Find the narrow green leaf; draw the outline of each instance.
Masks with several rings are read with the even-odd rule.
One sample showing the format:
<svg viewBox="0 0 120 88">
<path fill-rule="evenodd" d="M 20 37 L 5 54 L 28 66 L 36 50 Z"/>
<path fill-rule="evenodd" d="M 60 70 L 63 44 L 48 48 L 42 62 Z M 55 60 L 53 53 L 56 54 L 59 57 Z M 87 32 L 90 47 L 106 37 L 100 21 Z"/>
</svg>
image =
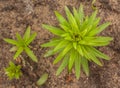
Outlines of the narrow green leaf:
<svg viewBox="0 0 120 88">
<path fill-rule="evenodd" d="M 45 57 L 47 57 L 55 54 L 61 52 L 63 48 L 58 49 L 57 51 L 55 51 L 52 49 L 48 51 L 47 52 L 44 56 Z"/>
<path fill-rule="evenodd" d="M 55 14 L 57 18 L 60 23 L 61 24 L 67 27 L 69 27 L 69 23 L 67 21 L 61 14 L 56 11 L 55 10 Z M 65 31 L 66 31 L 66 30 L 65 29 Z"/>
<path fill-rule="evenodd" d="M 101 37 L 99 36 L 99 37 L 86 37 L 85 39 L 87 39 L 87 40 L 91 38 L 91 41 L 93 41 L 93 42 L 108 42 L 111 41 L 114 38 L 111 38 L 111 37 Z M 88 38 L 88 39 L 87 38 Z"/>
<path fill-rule="evenodd" d="M 64 46 L 68 45 L 69 41 L 65 40 L 62 40 L 62 41 L 58 43 L 54 49 L 54 51 L 56 51 L 61 48 L 66 47 Z"/>
<path fill-rule="evenodd" d="M 59 62 L 64 56 L 65 55 L 66 55 L 68 51 L 72 48 L 72 44 L 70 44 L 72 43 L 68 44 L 65 48 L 57 57 L 54 61 L 53 64 L 55 64 Z"/>
<path fill-rule="evenodd" d="M 77 48 L 77 42 L 73 42 L 73 46 L 76 51 Z"/>
<path fill-rule="evenodd" d="M 33 51 L 32 51 L 27 47 L 25 47 L 25 51 L 30 58 L 35 62 L 38 62 L 37 58 L 34 54 Z"/>
<path fill-rule="evenodd" d="M 81 26 L 84 20 L 84 16 L 83 5 L 81 4 L 79 8 L 79 16 L 80 20 L 80 24 Z"/>
<path fill-rule="evenodd" d="M 27 46 L 28 45 L 34 40 L 37 35 L 36 33 L 33 33 L 26 42 Z"/>
<path fill-rule="evenodd" d="M 70 72 L 75 61 L 76 57 L 76 53 L 74 49 L 71 49 L 70 53 L 71 51 L 70 55 L 68 67 L 69 72 Z"/>
<path fill-rule="evenodd" d="M 100 17 L 97 17 L 94 21 L 92 25 L 92 29 L 94 30 L 99 24 L 100 20 Z"/>
<path fill-rule="evenodd" d="M 71 36 L 70 37 L 70 33 L 66 33 L 60 36 L 62 37 L 66 40 L 71 41 L 73 40 Z"/>
<path fill-rule="evenodd" d="M 60 39 L 58 40 L 53 40 L 49 42 L 42 44 L 41 47 L 52 47 L 58 45 L 56 44 L 60 44 L 58 43 L 62 40 Z"/>
<path fill-rule="evenodd" d="M 11 60 L 9 63 L 10 67 L 15 67 L 15 65 Z"/>
<path fill-rule="evenodd" d="M 110 60 L 110 58 L 106 55 L 102 53 L 96 49 L 92 47 L 89 47 L 93 54 L 95 54 L 95 56 L 96 56 L 103 59 L 108 60 Z"/>
<path fill-rule="evenodd" d="M 20 42 L 23 42 L 23 40 L 19 33 L 16 33 L 17 40 Z"/>
<path fill-rule="evenodd" d="M 16 59 L 23 51 L 24 50 L 23 47 L 19 47 L 17 51 L 14 56 L 14 59 Z"/>
<path fill-rule="evenodd" d="M 48 74 L 46 73 L 44 73 L 37 82 L 37 85 L 40 86 L 44 84 L 47 80 L 48 78 Z"/>
<path fill-rule="evenodd" d="M 93 51 L 87 46 L 85 47 L 86 49 L 89 53 L 89 58 L 97 64 L 101 66 L 102 66 L 102 64 L 96 57 Z"/>
<path fill-rule="evenodd" d="M 15 77 L 17 79 L 19 79 L 19 74 L 16 74 Z"/>
<path fill-rule="evenodd" d="M 66 52 L 64 55 L 62 51 L 56 58 L 53 63 L 54 64 L 58 63 L 64 56 L 67 52 Z"/>
<path fill-rule="evenodd" d="M 18 32 L 17 34 L 16 32 L 16 35 L 19 45 L 24 45 L 24 41 Z"/>
<path fill-rule="evenodd" d="M 111 24 L 108 22 L 106 23 L 105 23 L 101 25 L 89 33 L 89 36 L 93 36 L 99 34 L 101 32 Z"/>
<path fill-rule="evenodd" d="M 96 20 L 97 10 L 94 12 L 93 12 L 89 19 L 88 24 L 89 25 L 93 25 L 94 21 Z"/>
<path fill-rule="evenodd" d="M 84 19 L 84 20 L 81 25 L 80 30 L 81 32 L 85 30 L 83 29 L 87 29 L 88 25 L 87 26 L 89 17 L 87 15 Z"/>
<path fill-rule="evenodd" d="M 53 55 L 55 53 L 53 49 L 52 49 L 48 51 L 47 52 L 44 56 L 45 57 L 47 57 Z"/>
<path fill-rule="evenodd" d="M 82 61 L 81 65 L 82 63 L 82 67 L 86 75 L 89 76 L 89 71 L 88 60 L 85 58 L 80 59 L 82 60 L 81 63 Z"/>
<path fill-rule="evenodd" d="M 85 58 L 89 60 L 90 60 L 89 53 L 86 49 L 87 48 L 84 48 L 88 46 L 83 46 L 82 44 L 81 48 Z"/>
<path fill-rule="evenodd" d="M 80 75 L 81 67 L 81 62 L 82 64 L 81 59 L 81 58 L 79 54 L 76 55 L 75 64 L 75 74 L 77 79 L 79 79 Z"/>
<path fill-rule="evenodd" d="M 76 33 L 80 31 L 79 30 L 77 24 L 77 23 L 74 17 L 70 11 L 66 6 L 65 9 L 65 10 L 67 17 L 68 20 L 71 25 L 72 30 Z"/>
<path fill-rule="evenodd" d="M 82 40 L 78 43 L 84 45 L 97 46 L 103 46 L 108 45 L 113 38 L 109 37 L 85 37 L 84 40 Z"/>
<path fill-rule="evenodd" d="M 69 60 L 69 59 L 68 55 L 66 55 L 63 60 L 61 65 L 60 66 L 57 70 L 56 76 L 57 75 L 58 76 L 63 70 L 67 65 Z"/>
<path fill-rule="evenodd" d="M 83 55 L 83 51 L 81 47 L 82 47 L 82 45 L 78 45 L 77 48 L 77 50 L 82 57 Z"/>
<path fill-rule="evenodd" d="M 5 42 L 9 43 L 13 45 L 17 45 L 18 47 L 19 44 L 16 40 L 10 39 L 5 38 L 4 41 L 7 41 Z"/>
<path fill-rule="evenodd" d="M 70 29 L 71 31 L 71 27 L 70 26 L 66 26 L 62 24 L 59 24 L 61 28 L 67 32 L 69 32 Z"/>
<path fill-rule="evenodd" d="M 76 21 L 79 28 L 80 30 L 80 25 L 81 21 L 80 23 L 80 18 L 79 14 L 75 8 L 73 6 L 73 9 L 74 17 Z"/>
<path fill-rule="evenodd" d="M 87 33 L 86 36 L 90 37 L 89 33 L 94 30 L 96 30 L 97 27 L 100 21 L 100 18 L 96 18 L 92 24 L 91 26 L 90 24 L 91 28 L 90 27 Z"/>
<path fill-rule="evenodd" d="M 64 31 L 59 28 L 51 26 L 45 24 L 41 25 L 44 26 L 42 27 L 48 30 L 52 33 L 56 35 L 61 36 L 61 34 L 66 33 Z"/>
<path fill-rule="evenodd" d="M 13 52 L 18 50 L 18 47 L 16 46 L 14 46 L 8 51 Z"/>
<path fill-rule="evenodd" d="M 94 62 L 100 66 L 103 66 L 101 62 L 94 56 L 91 57 L 91 58 L 93 62 Z"/>
<path fill-rule="evenodd" d="M 23 37 L 23 38 L 26 42 L 29 38 L 30 36 L 30 26 L 28 26 L 25 33 Z"/>
<path fill-rule="evenodd" d="M 84 33 L 84 35 L 88 33 L 91 29 L 95 21 L 96 19 L 97 21 L 96 17 L 97 11 L 95 11 L 90 17 L 86 17 L 84 22 L 82 23 L 81 27 L 81 31 L 85 32 Z M 85 29 L 85 30 L 84 31 L 84 29 Z M 83 36 L 83 33 L 82 34 Z"/>
<path fill-rule="evenodd" d="M 89 26 L 85 28 L 87 29 L 85 29 L 81 32 L 83 39 L 86 35 L 87 37 L 88 32 L 91 30 L 92 26 L 92 25 Z"/>
</svg>

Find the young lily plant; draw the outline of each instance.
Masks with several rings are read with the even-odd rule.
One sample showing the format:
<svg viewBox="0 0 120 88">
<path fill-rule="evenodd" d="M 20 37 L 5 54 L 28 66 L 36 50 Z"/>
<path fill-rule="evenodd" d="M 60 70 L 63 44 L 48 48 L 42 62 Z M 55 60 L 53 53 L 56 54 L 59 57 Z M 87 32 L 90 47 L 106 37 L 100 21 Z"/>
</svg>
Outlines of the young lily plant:
<svg viewBox="0 0 120 88">
<path fill-rule="evenodd" d="M 22 74 L 21 70 L 21 66 L 20 65 L 16 66 L 13 62 L 10 61 L 9 63 L 9 67 L 5 68 L 5 72 L 9 78 L 10 79 L 15 79 L 13 78 L 18 79 L 19 79 L 19 78 Z"/>
<path fill-rule="evenodd" d="M 43 28 L 47 29 L 48 30 L 55 35 L 57 36 L 50 41 L 50 42 L 43 44 L 42 43 L 42 47 L 50 47 L 50 50 L 44 55 L 46 56 L 55 55 L 53 54 L 58 54 L 58 55 L 54 61 L 53 63 L 55 64 L 62 60 L 62 63 L 58 69 L 56 75 L 59 75 L 66 66 L 68 67 L 68 70 L 70 73 L 73 67 L 74 66 L 77 79 L 79 79 L 80 75 L 81 67 L 86 74 L 87 75 L 89 75 L 89 61 L 92 61 L 101 66 L 102 66 L 102 64 L 99 59 L 102 59 L 109 60 L 109 57 L 98 50 L 95 48 L 98 46 L 105 46 L 109 44 L 112 39 L 111 37 L 106 37 L 98 36 L 98 34 L 104 30 L 104 29 L 110 25 L 110 23 L 108 22 L 101 25 L 99 25 L 100 19 L 101 18 L 96 17 L 97 13 L 97 11 L 94 12 L 90 15 L 92 16 L 85 16 L 84 14 L 83 7 L 82 4 L 78 10 L 74 8 L 73 7 L 73 12 L 69 12 L 71 11 L 66 7 L 65 8 L 66 15 L 67 17 L 65 18 L 59 13 L 56 11 L 55 14 L 59 22 L 59 27 L 50 26 L 50 25 L 43 24 Z"/>
<path fill-rule="evenodd" d="M 5 38 L 4 41 L 5 41 L 15 46 L 11 48 L 11 51 L 16 51 L 15 56 L 14 54 L 14 59 L 16 59 L 24 50 L 30 58 L 35 62 L 37 62 L 38 61 L 36 56 L 34 54 L 32 50 L 30 50 L 29 45 L 35 38 L 36 37 L 36 33 L 34 33 L 30 35 L 30 27 L 28 27 L 23 37 L 23 38 L 19 35 L 21 34 L 16 33 L 16 36 L 17 40 L 9 39 Z"/>
</svg>

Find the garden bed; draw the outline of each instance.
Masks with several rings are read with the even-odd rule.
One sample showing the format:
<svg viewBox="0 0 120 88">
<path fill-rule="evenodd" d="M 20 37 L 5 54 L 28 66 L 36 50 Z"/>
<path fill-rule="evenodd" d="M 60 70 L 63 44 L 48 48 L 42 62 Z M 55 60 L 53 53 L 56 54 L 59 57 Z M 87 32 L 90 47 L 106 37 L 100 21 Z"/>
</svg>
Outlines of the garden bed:
<svg viewBox="0 0 120 88">
<path fill-rule="evenodd" d="M 108 36 L 110 36 L 114 38 L 114 39 L 109 46 L 99 48 L 99 50 L 110 56 L 111 60 L 109 61 L 103 61 L 101 62 L 105 65 L 102 67 L 98 66 L 93 63 L 90 63 L 90 75 L 88 78 L 82 71 L 81 75 L 81 79 L 77 80 L 74 75 L 74 70 L 73 72 L 70 76 L 70 78 L 68 78 L 67 74 L 67 70 L 65 69 L 60 76 L 56 76 L 55 74 L 59 64 L 55 65 L 53 65 L 54 56 L 46 58 L 43 57 L 44 53 L 48 50 L 45 48 L 41 48 L 40 45 L 50 40 L 53 36 L 51 33 L 46 30 L 42 28 L 42 24 L 45 23 L 56 26 L 58 23 L 55 16 L 54 11 L 58 11 L 65 15 L 64 10 L 64 6 L 68 6 L 71 10 L 73 6 L 77 8 L 79 7 L 80 3 L 82 3 L 84 7 L 85 12 L 86 16 L 91 14 L 93 10 L 91 6 L 91 0 L 0 0 L 0 88 L 39 88 L 36 83 L 36 82 L 41 76 L 45 72 L 49 74 L 49 77 L 46 83 L 42 86 L 40 88 L 116 88 L 120 88 L 120 5 L 120 0 L 96 0 L 95 7 L 99 10 L 97 15 L 101 17 L 101 23 L 107 22 L 111 22 L 111 25 L 104 31 L 99 35 Z M 22 69 L 23 74 L 21 78 L 19 80 L 13 79 L 15 80 L 9 80 L 6 75 L 4 71 L 4 67 L 7 67 L 10 60 L 13 60 L 13 54 L 15 53 L 8 52 L 12 45 L 10 45 L 4 41 L 3 42 L 3 38 L 11 38 L 15 39 L 15 36 L 16 32 L 23 34 L 27 26 L 31 25 L 32 31 L 37 31 L 37 36 L 35 40 L 31 43 L 32 49 L 37 57 L 38 57 L 38 63 L 35 63 L 31 61 L 27 55 L 23 53 L 23 58 L 30 64 L 25 64 L 25 65 Z"/>
</svg>

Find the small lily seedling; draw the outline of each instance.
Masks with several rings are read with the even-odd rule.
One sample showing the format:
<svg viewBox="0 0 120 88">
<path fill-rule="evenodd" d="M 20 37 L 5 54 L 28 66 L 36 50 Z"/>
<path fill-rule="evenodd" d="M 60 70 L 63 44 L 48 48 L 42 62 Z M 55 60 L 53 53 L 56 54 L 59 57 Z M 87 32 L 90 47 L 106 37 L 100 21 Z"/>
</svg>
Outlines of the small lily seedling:
<svg viewBox="0 0 120 88">
<path fill-rule="evenodd" d="M 32 50 L 30 50 L 29 45 L 35 38 L 36 37 L 36 33 L 34 33 L 30 35 L 30 27 L 28 27 L 23 37 L 23 38 L 19 35 L 21 34 L 16 33 L 16 36 L 17 40 L 9 39 L 5 38 L 4 41 L 5 41 L 15 46 L 11 49 L 11 51 L 16 50 L 16 52 L 14 56 L 14 59 L 16 59 L 24 50 L 30 58 L 35 62 L 37 62 L 38 61 L 36 56 L 34 54 Z"/>
<path fill-rule="evenodd" d="M 9 78 L 10 80 L 16 78 L 14 79 L 19 79 L 19 78 L 22 74 L 21 70 L 21 66 L 20 65 L 16 66 L 13 62 L 10 61 L 9 63 L 9 67 L 7 67 L 5 68 L 5 72 Z"/>
<path fill-rule="evenodd" d="M 61 14 L 56 11 L 55 14 L 59 22 L 59 27 L 50 26 L 50 25 L 43 24 L 43 28 L 47 29 L 48 30 L 55 35 L 57 36 L 54 38 L 49 42 L 41 45 L 43 47 L 50 47 L 50 50 L 44 55 L 46 56 L 55 55 L 53 54 L 58 54 L 58 55 L 54 61 L 53 63 L 55 64 L 62 60 L 63 59 L 62 63 L 58 69 L 56 74 L 59 75 L 66 66 L 68 66 L 68 69 L 70 73 L 74 65 L 75 71 L 75 73 L 78 80 L 80 76 L 81 67 L 86 74 L 87 75 L 89 75 L 89 66 L 88 62 L 91 61 L 92 61 L 101 66 L 102 66 L 102 64 L 99 60 L 98 58 L 102 59 L 109 60 L 109 57 L 96 49 L 97 46 L 105 46 L 109 44 L 112 39 L 111 37 L 106 37 L 98 36 L 98 34 L 104 30 L 104 29 L 110 25 L 110 23 L 108 22 L 101 25 L 99 25 L 100 18 L 96 17 L 97 13 L 97 11 L 93 12 L 91 16 L 85 16 L 84 14 L 83 7 L 82 4 L 78 10 L 74 8 L 73 7 L 73 12 L 69 12 L 71 11 L 66 7 L 65 6 L 65 10 L 67 17 L 67 19 L 62 16 Z"/>
</svg>

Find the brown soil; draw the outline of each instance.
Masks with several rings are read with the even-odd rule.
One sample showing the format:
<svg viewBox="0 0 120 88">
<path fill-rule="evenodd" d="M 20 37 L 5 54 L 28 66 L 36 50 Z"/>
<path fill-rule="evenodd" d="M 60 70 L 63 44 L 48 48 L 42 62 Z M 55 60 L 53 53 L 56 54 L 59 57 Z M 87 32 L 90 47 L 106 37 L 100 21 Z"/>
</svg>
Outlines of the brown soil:
<svg viewBox="0 0 120 88">
<path fill-rule="evenodd" d="M 99 9 L 99 14 L 97 15 L 101 17 L 101 23 L 108 21 L 110 21 L 111 25 L 103 32 L 100 35 L 111 36 L 115 39 L 111 42 L 111 44 L 105 47 L 100 48 L 101 51 L 105 53 L 111 57 L 111 61 L 103 61 L 104 65 L 103 67 L 100 67 L 94 64 L 95 63 L 90 63 L 90 76 L 88 77 L 83 73 L 81 73 L 81 78 L 77 81 L 73 74 L 72 75 L 72 80 L 71 82 L 67 82 L 66 77 L 67 72 L 65 69 L 60 76 L 56 77 L 55 74 L 56 70 L 59 65 L 53 65 L 52 63 L 55 57 L 43 58 L 43 54 L 45 53 L 46 49 L 40 47 L 40 43 L 41 44 L 47 41 L 53 37 L 53 35 L 41 27 L 41 24 L 45 23 L 53 25 L 57 25 L 58 23 L 55 17 L 54 12 L 55 10 L 60 11 L 64 16 L 64 6 L 73 7 L 73 6 L 77 8 L 78 8 L 81 2 L 84 6 L 85 11 L 87 15 L 91 13 L 92 12 L 91 3 L 92 0 L 0 0 L 0 88 L 38 88 L 40 87 L 36 86 L 36 82 L 43 73 L 46 72 L 49 74 L 49 78 L 47 82 L 42 86 L 39 88 L 120 88 L 120 0 L 96 0 L 95 6 Z M 32 62 L 26 54 L 23 54 L 23 56 L 29 64 L 27 64 L 22 68 L 23 74 L 23 76 L 18 80 L 9 80 L 5 74 L 4 69 L 4 67 L 8 66 L 8 62 L 13 59 L 13 54 L 15 54 L 8 51 L 10 48 L 12 46 L 3 41 L 3 38 L 15 38 L 15 33 L 18 32 L 22 34 L 24 33 L 25 29 L 29 24 L 32 28 L 32 31 L 36 31 L 38 33 L 37 37 L 33 43 L 31 45 L 33 48 L 32 49 L 36 55 L 39 59 L 39 62 L 37 63 Z"/>
</svg>

